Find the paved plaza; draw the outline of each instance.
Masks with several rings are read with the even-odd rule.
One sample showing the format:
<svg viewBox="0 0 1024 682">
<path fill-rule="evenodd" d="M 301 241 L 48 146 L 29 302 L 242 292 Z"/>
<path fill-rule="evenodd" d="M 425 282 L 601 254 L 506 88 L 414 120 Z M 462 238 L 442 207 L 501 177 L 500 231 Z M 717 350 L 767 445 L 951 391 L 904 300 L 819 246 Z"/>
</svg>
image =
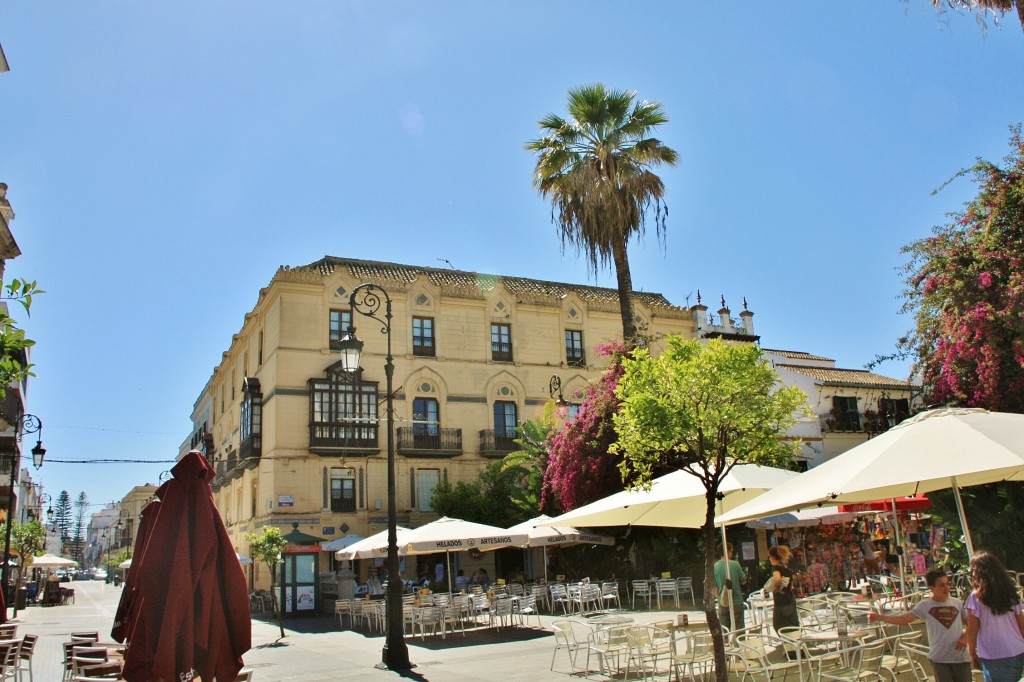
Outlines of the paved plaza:
<svg viewBox="0 0 1024 682">
<path fill-rule="evenodd" d="M 244 657 L 246 666 L 254 670 L 253 682 L 289 682 L 331 680 L 380 680 L 397 679 L 404 676 L 373 667 L 380 661 L 383 635 L 340 629 L 336 618 L 285 620 L 286 638 L 278 642 L 279 630 L 275 622 L 253 619 L 252 648 Z M 404 677 L 435 682 L 481 680 L 523 681 L 580 679 L 568 676 L 565 652 L 560 652 L 555 672 L 548 671 L 555 642 L 548 626 L 556 617 L 540 616 L 545 629 L 538 629 L 532 618 L 533 627 L 478 630 L 451 634 L 446 637 L 408 638 L 411 659 L 417 666 Z M 60 682 L 62 675 L 62 646 L 72 631 L 98 630 L 102 639 L 108 640 L 121 588 L 95 581 L 82 581 L 69 584 L 76 592 L 74 604 L 50 607 L 32 606 L 18 613 L 19 634 L 34 633 L 40 636 L 34 663 L 35 682 Z M 673 619 L 683 610 L 627 612 L 639 623 Z M 703 620 L 703 613 L 691 608 L 688 612 L 691 621 Z"/>
</svg>

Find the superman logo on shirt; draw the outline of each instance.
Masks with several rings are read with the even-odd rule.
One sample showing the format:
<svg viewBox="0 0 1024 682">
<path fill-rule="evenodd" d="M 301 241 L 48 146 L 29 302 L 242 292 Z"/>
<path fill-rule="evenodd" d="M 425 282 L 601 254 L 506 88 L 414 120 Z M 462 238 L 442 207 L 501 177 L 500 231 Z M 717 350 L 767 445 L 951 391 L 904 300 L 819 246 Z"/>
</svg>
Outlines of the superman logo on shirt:
<svg viewBox="0 0 1024 682">
<path fill-rule="evenodd" d="M 948 629 L 960 618 L 960 608 L 950 605 L 948 606 L 933 606 L 929 611 L 929 615 Z"/>
</svg>

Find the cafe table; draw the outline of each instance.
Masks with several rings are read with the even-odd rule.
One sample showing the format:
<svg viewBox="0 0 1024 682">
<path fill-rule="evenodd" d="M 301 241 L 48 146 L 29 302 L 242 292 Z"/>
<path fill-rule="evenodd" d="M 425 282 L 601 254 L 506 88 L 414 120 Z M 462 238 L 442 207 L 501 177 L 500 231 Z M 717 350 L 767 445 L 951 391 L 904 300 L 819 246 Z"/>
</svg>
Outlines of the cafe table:
<svg viewBox="0 0 1024 682">
<path fill-rule="evenodd" d="M 828 646 L 835 645 L 841 656 L 845 656 L 845 651 L 848 647 L 860 644 L 866 638 L 874 634 L 874 630 L 864 629 L 850 629 L 841 635 L 837 629 L 825 630 L 812 630 L 800 629 L 798 637 L 792 637 L 792 633 L 779 634 L 781 638 L 786 639 L 794 643 L 798 662 L 797 666 L 800 682 L 804 681 L 803 659 L 805 646 Z"/>
</svg>

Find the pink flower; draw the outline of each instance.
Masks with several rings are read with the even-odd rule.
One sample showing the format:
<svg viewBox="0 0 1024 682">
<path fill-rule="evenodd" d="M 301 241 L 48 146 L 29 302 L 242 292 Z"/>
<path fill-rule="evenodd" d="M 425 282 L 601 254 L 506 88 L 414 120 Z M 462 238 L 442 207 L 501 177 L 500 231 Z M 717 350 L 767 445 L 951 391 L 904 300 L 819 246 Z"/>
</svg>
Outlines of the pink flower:
<svg viewBox="0 0 1024 682">
<path fill-rule="evenodd" d="M 983 289 L 987 289 L 992 285 L 993 281 L 991 274 L 987 271 L 982 271 L 979 276 L 979 286 Z"/>
</svg>

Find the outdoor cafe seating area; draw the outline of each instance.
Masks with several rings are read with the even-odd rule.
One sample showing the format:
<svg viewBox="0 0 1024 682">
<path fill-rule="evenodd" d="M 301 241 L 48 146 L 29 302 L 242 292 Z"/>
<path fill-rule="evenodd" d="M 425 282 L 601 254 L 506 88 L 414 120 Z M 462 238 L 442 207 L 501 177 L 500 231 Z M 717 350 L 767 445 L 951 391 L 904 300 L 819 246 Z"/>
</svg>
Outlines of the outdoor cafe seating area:
<svg viewBox="0 0 1024 682">
<path fill-rule="evenodd" d="M 926 642 L 920 629 L 867 622 L 868 611 L 889 613 L 905 611 L 924 595 L 916 589 L 905 596 L 890 593 L 832 592 L 799 599 L 800 626 L 776 632 L 772 627 L 772 599 L 759 590 L 747 599 L 746 626 L 732 630 L 724 623 L 726 664 L 731 679 L 787 679 L 799 682 L 862 679 L 900 679 L 920 681 L 929 680 Z M 684 616 L 640 623 L 642 613 L 607 610 L 598 615 L 582 612 L 552 623 L 554 641 L 550 670 L 588 677 L 623 679 L 630 678 L 707 679 L 715 673 L 712 639 L 705 622 L 684 622 Z"/>
</svg>

